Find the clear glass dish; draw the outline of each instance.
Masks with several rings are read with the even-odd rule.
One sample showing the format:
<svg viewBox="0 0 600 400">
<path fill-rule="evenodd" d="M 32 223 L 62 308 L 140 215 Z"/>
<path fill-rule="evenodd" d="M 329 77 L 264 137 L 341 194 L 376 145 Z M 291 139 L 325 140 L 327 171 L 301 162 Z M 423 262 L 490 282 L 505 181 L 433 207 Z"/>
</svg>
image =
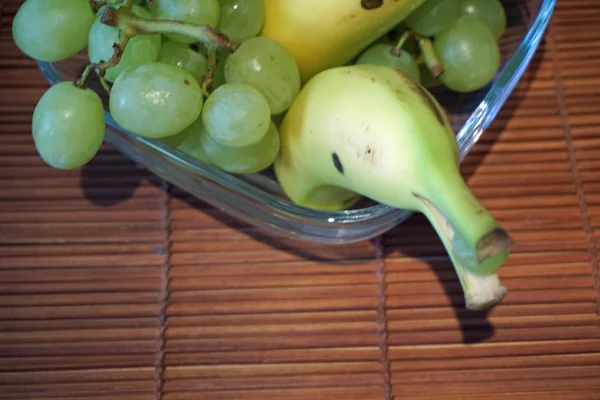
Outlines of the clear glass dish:
<svg viewBox="0 0 600 400">
<path fill-rule="evenodd" d="M 106 111 L 107 125 L 106 142 L 140 165 L 205 202 L 261 229 L 266 233 L 298 240 L 337 244 L 354 242 L 369 239 L 387 231 L 405 220 L 412 213 L 384 205 L 365 201 L 348 210 L 337 212 L 316 211 L 298 206 L 285 198 L 272 174 L 268 172 L 244 176 L 233 175 L 205 164 L 161 142 L 142 138 L 123 130 Z M 502 66 L 493 82 L 484 89 L 466 96 L 453 93 L 433 91 L 447 111 L 454 126 L 462 160 L 497 114 L 521 77 L 537 49 L 555 7 L 555 0 L 503 0 L 507 14 L 507 29 L 500 42 L 502 53 Z M 73 58 L 59 63 L 39 63 L 39 69 L 52 85 L 65 80 L 73 81 L 80 76 L 88 61 L 83 53 Z M 101 94 L 105 94 L 98 82 L 90 79 L 90 86 Z"/>
</svg>

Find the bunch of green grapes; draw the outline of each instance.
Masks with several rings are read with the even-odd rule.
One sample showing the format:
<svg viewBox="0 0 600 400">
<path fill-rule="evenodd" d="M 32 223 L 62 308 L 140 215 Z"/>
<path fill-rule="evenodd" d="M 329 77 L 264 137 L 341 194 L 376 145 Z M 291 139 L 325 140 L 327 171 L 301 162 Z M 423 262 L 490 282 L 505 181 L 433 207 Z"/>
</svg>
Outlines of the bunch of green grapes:
<svg viewBox="0 0 600 400">
<path fill-rule="evenodd" d="M 89 65 L 78 80 L 55 85 L 44 94 L 36 106 L 32 122 L 32 134 L 38 153 L 51 166 L 64 169 L 77 168 L 90 161 L 102 144 L 105 128 L 105 110 L 98 94 L 85 85 L 89 75 L 95 73 L 109 95 L 109 110 L 113 119 L 125 130 L 141 137 L 160 141 L 200 161 L 233 173 L 253 173 L 269 167 L 277 156 L 280 144 L 277 124 L 300 92 L 301 82 L 298 66 L 289 52 L 275 40 L 260 36 L 265 17 L 265 7 L 261 0 L 26 0 L 16 14 L 12 29 L 14 40 L 23 53 L 36 60 L 47 62 L 62 61 L 86 50 Z M 498 40 L 506 28 L 506 16 L 499 0 L 428 0 L 395 28 L 395 41 L 378 41 L 359 55 L 357 63 L 381 64 L 395 68 L 427 87 L 442 85 L 459 92 L 469 92 L 483 87 L 494 77 L 500 63 Z"/>
<path fill-rule="evenodd" d="M 90 63 L 78 81 L 55 84 L 42 97 L 35 108 L 32 124 L 32 133 L 36 148 L 42 159 L 55 168 L 68 169 L 81 167 L 94 157 L 103 142 L 105 129 L 105 112 L 100 96 L 85 84 L 90 75 L 95 73 L 109 95 L 109 110 L 113 119 L 125 130 L 141 137 L 158 140 L 200 161 L 233 173 L 253 173 L 269 168 L 279 152 L 280 140 L 276 120 L 289 108 L 300 90 L 300 72 L 290 53 L 274 40 L 258 36 L 264 23 L 265 11 L 261 0 L 26 0 L 16 14 L 12 28 L 15 43 L 24 54 L 38 61 L 53 62 L 65 60 L 85 50 Z"/>
<path fill-rule="evenodd" d="M 500 50 L 498 42 L 506 28 L 506 14 L 500 0 L 427 0 L 392 31 L 397 42 L 388 41 L 380 41 L 367 48 L 358 58 L 356 62 L 360 64 L 374 64 L 392 67 L 404 73 L 427 88 L 443 85 L 453 91 L 465 93 L 476 91 L 486 86 L 495 76 L 500 66 Z"/>
</svg>

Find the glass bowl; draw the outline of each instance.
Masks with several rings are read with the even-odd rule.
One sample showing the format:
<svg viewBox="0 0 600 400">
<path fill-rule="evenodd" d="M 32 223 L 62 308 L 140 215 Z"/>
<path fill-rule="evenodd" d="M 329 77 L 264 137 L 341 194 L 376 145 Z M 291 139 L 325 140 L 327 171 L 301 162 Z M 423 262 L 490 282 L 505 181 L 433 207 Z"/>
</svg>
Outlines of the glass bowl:
<svg viewBox="0 0 600 400">
<path fill-rule="evenodd" d="M 120 128 L 106 111 L 107 125 L 106 142 L 131 159 L 167 181 L 205 202 L 270 234 L 298 240 L 323 243 L 340 244 L 366 240 L 390 230 L 408 217 L 410 212 L 365 200 L 348 210 L 338 212 L 318 211 L 301 207 L 288 200 L 283 194 L 271 171 L 241 176 L 231 174 L 205 164 L 159 141 L 142 138 Z M 500 41 L 502 56 L 502 65 L 494 80 L 484 89 L 465 95 L 431 89 L 446 109 L 454 127 L 462 160 L 497 114 L 521 77 L 537 49 L 555 7 L 555 0 L 502 0 L 507 14 L 507 29 Z M 56 63 L 39 63 L 39 68 L 51 85 L 66 80 L 73 81 L 80 76 L 88 62 L 85 51 L 69 60 Z M 90 79 L 89 85 L 100 94 L 105 94 L 97 81 Z"/>
</svg>

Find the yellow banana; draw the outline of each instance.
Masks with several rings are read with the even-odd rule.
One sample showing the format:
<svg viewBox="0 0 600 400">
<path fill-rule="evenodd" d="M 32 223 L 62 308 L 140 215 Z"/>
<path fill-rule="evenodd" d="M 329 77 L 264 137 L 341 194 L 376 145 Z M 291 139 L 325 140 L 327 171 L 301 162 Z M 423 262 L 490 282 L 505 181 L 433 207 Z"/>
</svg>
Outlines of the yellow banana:
<svg viewBox="0 0 600 400">
<path fill-rule="evenodd" d="M 265 8 L 265 19 L 261 35 L 276 40 L 286 48 L 294 57 L 300 70 L 302 81 L 305 82 L 317 73 L 329 68 L 344 65 L 370 44 L 393 28 L 426 0 L 263 0 Z"/>
<path fill-rule="evenodd" d="M 435 228 L 450 256 L 463 287 L 467 307 L 473 309 L 485 308 L 500 301 L 507 292 L 495 274 L 508 255 L 513 240 L 472 194 L 459 172 L 459 155 L 454 133 L 442 108 L 432 95 L 406 75 L 390 68 L 371 65 L 355 65 L 332 68 L 319 73 L 306 84 L 288 111 L 280 126 L 281 150 L 274 166 L 277 177 L 284 191 L 294 202 L 307 207 L 331 210 L 343 209 L 361 196 L 395 207 L 424 213 Z"/>
</svg>

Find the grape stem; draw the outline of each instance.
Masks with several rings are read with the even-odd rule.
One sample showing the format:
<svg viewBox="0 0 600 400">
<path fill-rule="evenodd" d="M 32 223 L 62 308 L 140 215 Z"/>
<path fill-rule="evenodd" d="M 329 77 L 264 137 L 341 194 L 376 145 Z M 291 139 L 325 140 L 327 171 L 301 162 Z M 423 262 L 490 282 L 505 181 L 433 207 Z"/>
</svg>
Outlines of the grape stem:
<svg viewBox="0 0 600 400">
<path fill-rule="evenodd" d="M 123 4 L 123 1 L 130 1 L 128 0 L 89 0 L 90 6 L 95 15 L 101 8 L 107 5 L 112 6 L 116 5 Z"/>
<path fill-rule="evenodd" d="M 100 71 L 95 68 L 94 64 L 88 64 L 82 74 L 78 80 L 74 82 L 74 86 L 82 89 L 86 89 L 86 82 L 89 76 L 90 72 L 94 69 L 96 72 L 103 87 L 109 95 L 110 93 L 110 88 L 108 84 L 104 78 L 105 70 L 100 70 Z"/>
<path fill-rule="evenodd" d="M 392 49 L 391 54 L 396 57 L 400 56 L 402 48 L 406 41 L 412 36 L 417 35 L 410 31 L 406 31 L 400 38 L 397 43 L 396 46 Z"/>
<path fill-rule="evenodd" d="M 90 6 L 94 14 L 98 12 L 100 8 L 106 5 L 108 3 L 105 1 L 101 1 L 89 0 Z"/>
<path fill-rule="evenodd" d="M 214 29 L 207 25 L 200 25 L 170 20 L 152 20 L 137 16 L 127 9 L 116 9 L 108 7 L 104 11 L 101 18 L 101 22 L 109 26 L 117 27 L 123 30 L 127 30 L 135 34 L 151 34 L 156 33 L 182 35 L 200 42 L 209 47 L 211 46 L 222 49 L 228 49 L 234 53 L 241 44 L 228 41 L 226 37 L 220 34 Z"/>
<path fill-rule="evenodd" d="M 96 72 L 99 78 L 99 80 L 102 86 L 107 93 L 108 94 L 110 95 L 111 91 L 111 89 L 108 83 L 105 79 L 104 77 L 105 75 L 105 70 L 97 70 L 96 68 Z"/>
<path fill-rule="evenodd" d="M 76 86 L 81 88 L 85 87 L 85 84 L 91 70 L 95 70 L 104 89 L 110 94 L 110 87 L 104 78 L 106 69 L 113 67 L 119 63 L 126 47 L 131 38 L 135 36 L 126 30 L 122 30 L 120 33 L 119 43 L 114 43 L 113 46 L 114 51 L 112 57 L 107 61 L 103 60 L 97 63 L 92 63 L 88 65 L 80 77 L 75 83 Z"/>
<path fill-rule="evenodd" d="M 93 68 L 93 64 L 89 64 L 85 69 L 79 79 L 73 83 L 75 86 L 81 89 L 83 89 L 87 86 L 85 84 L 88 77 L 90 73 Z"/>
<path fill-rule="evenodd" d="M 420 48 L 426 65 L 431 72 L 433 78 L 438 78 L 444 71 L 443 67 L 440 62 L 436 54 L 431 41 L 429 38 L 421 37 L 417 40 Z"/>
<path fill-rule="evenodd" d="M 92 67 L 98 70 L 103 71 L 109 68 L 113 67 L 119 63 L 123 54 L 128 43 L 135 34 L 133 34 L 125 29 L 120 31 L 120 35 L 119 42 L 113 44 L 113 49 L 114 51 L 112 57 L 107 61 L 101 61 L 92 65 Z"/>
<path fill-rule="evenodd" d="M 217 66 L 217 50 L 214 48 L 209 51 L 208 56 L 208 60 L 209 68 L 207 74 L 202 81 L 202 89 L 204 93 L 205 97 L 209 97 L 212 87 L 214 80 L 215 71 Z"/>
<path fill-rule="evenodd" d="M 444 71 L 442 66 L 436 54 L 431 41 L 429 38 L 422 36 L 408 29 L 399 39 L 395 47 L 391 50 L 391 54 L 396 57 L 400 56 L 403 46 L 410 37 L 414 37 L 418 42 L 421 52 L 419 60 L 425 63 L 428 68 L 431 72 L 433 77 L 436 78 L 440 76 Z"/>
</svg>

